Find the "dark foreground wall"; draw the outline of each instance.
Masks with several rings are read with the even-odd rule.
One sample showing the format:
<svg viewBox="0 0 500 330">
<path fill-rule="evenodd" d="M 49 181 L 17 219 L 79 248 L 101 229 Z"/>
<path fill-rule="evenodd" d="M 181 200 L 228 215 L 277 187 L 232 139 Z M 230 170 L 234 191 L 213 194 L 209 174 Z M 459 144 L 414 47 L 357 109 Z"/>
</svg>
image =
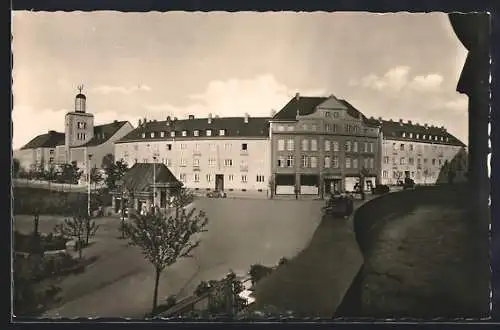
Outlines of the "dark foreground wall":
<svg viewBox="0 0 500 330">
<path fill-rule="evenodd" d="M 364 265 L 335 315 L 341 317 L 412 318 L 477 318 L 487 316 L 489 308 L 489 282 L 490 276 L 488 254 L 488 219 L 478 219 L 474 217 L 468 202 L 467 185 L 449 185 L 422 188 L 412 191 L 404 191 L 386 195 L 369 202 L 360 208 L 355 214 L 354 225 L 357 240 L 364 257 Z"/>
</svg>

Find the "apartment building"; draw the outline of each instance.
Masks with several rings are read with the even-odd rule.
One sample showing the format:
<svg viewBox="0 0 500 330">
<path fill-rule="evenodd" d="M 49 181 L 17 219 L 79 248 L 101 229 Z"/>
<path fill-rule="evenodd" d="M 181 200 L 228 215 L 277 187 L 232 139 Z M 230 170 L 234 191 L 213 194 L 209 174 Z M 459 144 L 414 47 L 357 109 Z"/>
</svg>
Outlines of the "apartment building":
<svg viewBox="0 0 500 330">
<path fill-rule="evenodd" d="M 467 155 L 464 144 L 451 134 L 443 127 L 415 124 L 410 121 L 405 122 L 401 119 L 397 121 L 379 119 L 382 123 L 382 133 L 383 137 L 382 150 L 381 183 L 392 185 L 411 177 L 417 184 L 434 184 L 440 181 L 444 181 L 450 168 L 456 173 L 456 180 L 465 180 L 467 168 Z"/>
<path fill-rule="evenodd" d="M 136 163 L 164 163 L 175 176 L 179 180 L 188 188 L 199 190 L 252 191 L 267 192 L 270 171 L 269 132 L 269 118 L 259 117 L 252 118 L 248 115 L 241 117 L 228 117 L 224 118 L 214 117 L 210 114 L 207 118 L 195 118 L 191 114 L 187 120 L 167 117 L 166 121 L 145 120 L 140 122 L 139 127 L 115 143 L 115 159 L 122 159 L 130 166 Z"/>
<path fill-rule="evenodd" d="M 278 195 L 285 194 L 294 194 L 296 190 L 302 195 L 317 195 L 323 197 L 327 194 L 334 191 L 354 191 L 354 185 L 358 183 L 362 173 L 365 180 L 364 184 L 367 189 L 375 185 L 380 169 L 380 152 L 381 144 L 380 123 L 372 118 L 367 118 L 349 103 L 332 95 L 328 97 L 305 97 L 298 94 L 279 111 L 275 114 L 270 122 L 270 129 L 273 193 Z"/>
</svg>

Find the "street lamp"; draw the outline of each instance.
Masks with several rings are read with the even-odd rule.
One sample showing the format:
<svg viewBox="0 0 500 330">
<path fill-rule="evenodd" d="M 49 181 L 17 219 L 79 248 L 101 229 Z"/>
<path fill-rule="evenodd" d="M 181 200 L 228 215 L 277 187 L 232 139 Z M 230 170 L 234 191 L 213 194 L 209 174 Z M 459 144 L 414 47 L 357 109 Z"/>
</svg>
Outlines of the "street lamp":
<svg viewBox="0 0 500 330">
<path fill-rule="evenodd" d="M 90 161 L 91 163 L 92 154 L 88 154 L 88 162 L 87 166 L 88 168 L 87 172 L 88 178 L 88 207 L 87 207 L 88 215 L 89 219 L 91 216 L 91 182 L 90 184 L 91 179 L 90 168 L 91 170 Z"/>
<path fill-rule="evenodd" d="M 156 163 L 157 157 L 155 156 L 153 156 L 153 208 L 155 212 L 156 210 L 156 168 Z"/>
</svg>

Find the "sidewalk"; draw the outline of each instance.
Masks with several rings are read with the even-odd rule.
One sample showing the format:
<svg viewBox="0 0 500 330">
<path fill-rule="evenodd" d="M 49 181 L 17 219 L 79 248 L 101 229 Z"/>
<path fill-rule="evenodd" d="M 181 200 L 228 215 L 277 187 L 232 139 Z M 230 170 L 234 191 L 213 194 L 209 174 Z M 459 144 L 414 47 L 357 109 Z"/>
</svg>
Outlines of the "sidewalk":
<svg viewBox="0 0 500 330">
<path fill-rule="evenodd" d="M 333 317 L 336 310 L 363 263 L 363 257 L 358 247 L 352 227 L 352 220 L 326 218 L 325 216 L 317 229 L 307 247 L 287 264 L 281 267 L 257 284 L 255 292 L 256 301 L 251 310 L 260 310 L 267 306 L 271 306 L 283 312 L 288 311 L 293 311 L 296 317 L 320 317 L 329 318 Z M 364 201 L 355 201 L 355 209 L 370 200 L 371 196 Z"/>
</svg>

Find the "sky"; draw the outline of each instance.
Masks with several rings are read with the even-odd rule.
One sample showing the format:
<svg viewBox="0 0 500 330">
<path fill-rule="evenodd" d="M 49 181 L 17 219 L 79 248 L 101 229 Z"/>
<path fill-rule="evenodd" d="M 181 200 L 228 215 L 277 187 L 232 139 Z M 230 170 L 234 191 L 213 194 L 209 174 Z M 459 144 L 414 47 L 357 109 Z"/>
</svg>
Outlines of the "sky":
<svg viewBox="0 0 500 330">
<path fill-rule="evenodd" d="M 40 12 L 18 11 L 13 13 L 12 27 L 13 75 L 13 149 L 19 148 L 37 135 L 51 130 L 64 131 L 64 114 L 72 110 L 78 85 L 83 83 L 87 101 L 87 110 L 95 115 L 96 125 L 116 120 L 129 120 L 135 127 L 139 118 L 164 120 L 168 115 L 186 119 L 189 114 L 205 118 L 209 113 L 221 116 L 270 116 L 272 110 L 279 110 L 298 92 L 304 96 L 334 96 L 347 100 L 367 116 L 441 126 L 466 143 L 468 138 L 467 97 L 456 92 L 456 85 L 466 57 L 466 50 L 456 37 L 444 13 L 409 14 L 337 13 L 300 13 L 290 12 L 256 13 L 249 12 L 233 13 L 220 12 L 200 13 L 173 12 L 163 13 L 80 12 Z"/>
</svg>

